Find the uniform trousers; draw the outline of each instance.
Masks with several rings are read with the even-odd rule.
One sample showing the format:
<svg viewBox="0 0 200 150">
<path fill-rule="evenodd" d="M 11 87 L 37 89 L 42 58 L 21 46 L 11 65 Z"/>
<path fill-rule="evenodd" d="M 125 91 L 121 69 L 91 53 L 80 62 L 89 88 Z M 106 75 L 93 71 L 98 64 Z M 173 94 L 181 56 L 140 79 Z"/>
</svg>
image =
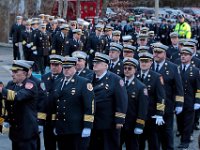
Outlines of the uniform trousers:
<svg viewBox="0 0 200 150">
<path fill-rule="evenodd" d="M 79 150 L 81 141 L 81 135 L 79 134 L 67 134 L 65 135 L 59 135 L 57 136 L 58 142 L 58 150 Z"/>
<path fill-rule="evenodd" d="M 121 150 L 122 150 L 122 147 L 125 142 L 126 148 L 126 150 L 139 150 L 139 135 L 134 134 L 134 129 L 132 130 L 126 130 L 123 128 L 122 127 L 121 133 L 121 137 L 120 142 L 121 140 Z"/>
<path fill-rule="evenodd" d="M 119 129 L 111 129 L 99 130 L 93 129 L 91 134 L 90 145 L 89 150 L 119 150 L 120 148 L 120 134 L 121 130 Z"/>
<path fill-rule="evenodd" d="M 47 123 L 44 127 L 43 136 L 44 134 L 44 142 L 45 150 L 56 150 L 56 144 L 57 140 L 55 134 L 53 132 L 54 128 L 52 127 L 50 123 L 48 125 Z"/>
<path fill-rule="evenodd" d="M 22 141 L 18 142 L 12 141 L 12 150 L 37 150 L 37 137 L 34 138 L 28 141 Z"/>
<path fill-rule="evenodd" d="M 190 110 L 186 108 L 183 108 L 183 111 L 178 115 L 177 116 L 177 122 L 179 125 L 179 129 L 181 136 L 181 143 L 186 145 L 186 143 L 189 147 L 191 132 L 192 134 L 194 119 L 194 114 L 195 116 L 194 110 Z"/>
<path fill-rule="evenodd" d="M 165 150 L 174 150 L 174 138 L 173 133 L 174 135 L 173 131 L 174 115 L 174 113 L 166 113 L 163 118 L 165 122 L 165 124 L 161 126 L 158 127 L 158 129 L 159 132 L 158 133 L 159 137 L 160 141 L 159 139 L 162 149 Z"/>
<path fill-rule="evenodd" d="M 140 145 L 139 149 L 141 150 L 145 150 L 145 143 L 147 139 L 148 142 L 148 150 L 160 150 L 159 146 L 158 135 L 158 129 L 156 124 L 155 123 L 155 119 L 151 119 L 153 118 L 146 120 L 143 134 L 141 134 L 140 139 L 139 145 Z"/>
</svg>

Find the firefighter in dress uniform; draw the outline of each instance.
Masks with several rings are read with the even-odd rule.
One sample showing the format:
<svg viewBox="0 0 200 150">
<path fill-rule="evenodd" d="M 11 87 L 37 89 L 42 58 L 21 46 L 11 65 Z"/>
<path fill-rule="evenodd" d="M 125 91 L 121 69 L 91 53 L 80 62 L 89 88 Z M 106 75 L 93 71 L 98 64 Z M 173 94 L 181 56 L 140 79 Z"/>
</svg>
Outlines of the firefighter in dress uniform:
<svg viewBox="0 0 200 150">
<path fill-rule="evenodd" d="M 101 53 L 96 53 L 94 60 L 94 64 L 93 69 L 95 73 L 94 75 L 93 84 L 95 96 L 96 109 L 95 113 L 94 124 L 91 136 L 90 146 L 90 150 L 116 150 L 120 148 L 120 131 L 124 123 L 127 109 L 128 101 L 126 90 L 124 83 L 124 82 L 121 77 L 120 77 L 109 71 L 108 70 L 108 65 L 110 60 L 108 55 Z"/>
<path fill-rule="evenodd" d="M 150 69 L 151 66 L 153 62 L 153 55 L 147 52 L 143 53 L 139 53 L 140 71 L 138 71 L 137 76 L 147 87 L 148 91 L 148 96 L 149 101 L 148 112 L 143 134 L 141 135 L 140 140 L 140 145 L 139 150 L 144 150 L 145 148 L 145 141 L 148 140 L 148 149 L 151 150 L 159 150 L 159 143 L 157 127 L 160 126 L 164 124 L 163 116 L 165 107 L 165 97 L 164 84 L 163 79 L 161 75 L 151 70 Z"/>
<path fill-rule="evenodd" d="M 163 126 L 159 127 L 159 137 L 163 150 L 173 150 L 174 148 L 174 132 L 173 128 L 174 124 L 174 110 L 177 116 L 179 114 L 182 112 L 183 108 L 183 101 L 184 103 L 183 93 L 182 82 L 179 69 L 177 65 L 174 64 L 167 60 L 166 54 L 167 48 L 166 46 L 160 43 L 155 43 L 153 48 L 153 52 L 154 62 L 152 65 L 152 70 L 153 70 L 161 74 L 163 78 L 165 84 L 164 85 L 166 95 L 165 110 L 164 116 L 163 116 L 165 123 Z"/>
<path fill-rule="evenodd" d="M 50 55 L 50 70 L 52 71 L 42 76 L 42 80 L 44 83 L 46 88 L 47 94 L 47 99 L 44 106 L 44 111 L 41 115 L 43 116 L 45 121 L 44 124 L 43 137 L 44 135 L 44 145 L 46 150 L 56 150 L 56 146 L 57 140 L 55 135 L 53 131 L 54 127 L 52 123 L 54 118 L 55 118 L 56 117 L 51 115 L 56 111 L 54 109 L 53 111 L 54 105 L 54 100 L 53 98 L 54 94 L 54 90 L 59 80 L 63 77 L 62 68 L 62 58 L 64 58 L 60 55 L 59 55 L 53 54 L 55 55 Z M 51 117 L 55 117 L 53 118 Z"/>
<path fill-rule="evenodd" d="M 179 131 L 181 136 L 181 142 L 178 148 L 186 149 L 189 147 L 191 132 L 192 134 L 194 120 L 195 112 L 193 111 L 200 109 L 200 73 L 198 68 L 192 66 L 191 63 L 191 62 L 193 51 L 192 49 L 187 47 L 183 47 L 181 50 L 181 59 L 180 70 L 182 79 L 184 94 L 184 98 L 183 111 L 178 115 L 177 116 L 177 126 L 179 127 Z"/>
<path fill-rule="evenodd" d="M 89 80 L 85 78 L 81 77 L 76 74 L 76 63 L 78 59 L 74 57 L 63 57 L 63 72 L 64 76 L 62 77 L 60 81 L 55 88 L 54 101 L 55 104 L 54 107 L 56 111 L 55 118 L 55 133 L 57 134 L 58 142 L 58 149 L 61 150 L 71 149 L 72 150 L 82 150 L 87 149 L 88 145 L 84 147 L 81 143 L 82 138 L 86 138 L 90 136 L 92 125 L 93 127 L 94 115 L 94 96 L 93 87 Z M 88 144 L 90 143 L 85 143 Z"/>
<path fill-rule="evenodd" d="M 87 68 L 87 54 L 85 52 L 81 51 L 76 51 L 72 53 L 72 57 L 74 57 L 78 58 L 78 60 L 76 64 L 76 72 L 77 70 L 76 74 L 82 77 L 86 78 L 91 81 L 92 81 L 93 77 L 93 73 L 94 73 L 93 71 Z"/>
<path fill-rule="evenodd" d="M 114 73 L 118 75 L 123 78 L 124 77 L 123 68 L 123 63 L 120 59 L 120 55 L 123 48 L 123 46 L 117 43 L 112 42 L 110 43 L 109 58 L 110 56 L 109 70 Z"/>
<path fill-rule="evenodd" d="M 38 131 L 37 116 L 37 100 L 38 92 L 36 84 L 34 82 L 27 78 L 28 70 L 29 72 L 30 65 L 27 64 L 22 62 L 16 61 L 15 60 L 11 68 L 12 72 L 12 76 L 13 80 L 9 82 L 5 88 L 1 86 L 0 88 L 0 92 L 5 100 L 5 104 L 8 115 L 6 119 L 6 122 L 10 123 L 9 137 L 12 142 L 12 149 L 15 150 L 36 150 L 37 146 Z"/>
<path fill-rule="evenodd" d="M 140 80 L 136 78 L 135 74 L 137 70 L 138 62 L 136 59 L 132 58 L 127 58 L 123 59 L 125 79 L 124 77 L 125 85 L 127 90 L 128 98 L 128 109 L 126 114 L 125 123 L 121 133 L 121 146 L 125 141 L 126 149 L 129 150 L 139 150 L 139 135 L 143 133 L 143 129 L 145 125 L 145 123 L 148 107 L 148 92 L 146 87 Z"/>
</svg>

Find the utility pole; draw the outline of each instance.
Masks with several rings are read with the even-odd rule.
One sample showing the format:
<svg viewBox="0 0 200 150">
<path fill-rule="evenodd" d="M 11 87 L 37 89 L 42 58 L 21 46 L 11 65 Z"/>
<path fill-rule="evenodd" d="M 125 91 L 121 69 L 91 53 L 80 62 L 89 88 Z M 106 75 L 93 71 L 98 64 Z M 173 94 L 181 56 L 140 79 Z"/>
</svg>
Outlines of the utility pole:
<svg viewBox="0 0 200 150">
<path fill-rule="evenodd" d="M 155 0 L 155 15 L 157 21 L 159 17 L 159 0 Z"/>
</svg>

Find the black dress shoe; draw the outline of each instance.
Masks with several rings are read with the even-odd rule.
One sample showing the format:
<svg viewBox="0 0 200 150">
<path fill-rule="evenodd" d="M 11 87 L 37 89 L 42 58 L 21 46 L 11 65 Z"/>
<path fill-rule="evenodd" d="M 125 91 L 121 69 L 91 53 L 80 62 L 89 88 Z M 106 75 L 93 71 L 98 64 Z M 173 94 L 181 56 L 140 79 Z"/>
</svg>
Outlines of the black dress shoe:
<svg viewBox="0 0 200 150">
<path fill-rule="evenodd" d="M 183 149 L 186 150 L 188 149 L 189 145 L 190 144 L 182 143 L 177 147 L 179 148 L 183 150 Z"/>
</svg>

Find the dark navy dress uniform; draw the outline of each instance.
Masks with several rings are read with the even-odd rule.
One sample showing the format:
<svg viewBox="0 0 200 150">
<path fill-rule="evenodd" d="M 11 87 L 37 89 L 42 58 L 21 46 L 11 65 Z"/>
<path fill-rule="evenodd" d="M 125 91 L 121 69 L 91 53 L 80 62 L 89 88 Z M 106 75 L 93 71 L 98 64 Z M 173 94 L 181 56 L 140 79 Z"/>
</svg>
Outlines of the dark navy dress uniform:
<svg viewBox="0 0 200 150">
<path fill-rule="evenodd" d="M 54 100 L 55 104 L 54 106 L 56 110 L 55 119 L 55 127 L 58 138 L 58 148 L 61 150 L 66 150 L 67 148 L 71 149 L 78 150 L 80 145 L 81 139 L 81 133 L 84 128 L 90 128 L 90 130 L 93 126 L 94 116 L 94 96 L 92 84 L 86 79 L 75 74 L 70 81 L 65 80 L 64 76 L 57 86 L 55 90 L 55 96 Z"/>
<path fill-rule="evenodd" d="M 190 64 L 187 70 L 183 71 L 183 66 L 181 65 L 180 67 L 182 79 L 183 86 L 184 92 L 184 101 L 183 110 L 181 114 L 177 116 L 177 121 L 179 128 L 179 129 L 181 136 L 181 145 L 186 148 L 188 148 L 190 141 L 190 136 L 192 132 L 193 128 L 194 116 L 195 115 L 194 110 L 194 104 L 196 103 L 200 103 L 200 76 L 199 69 L 198 69 Z"/>
<path fill-rule="evenodd" d="M 193 56 L 191 60 L 191 65 L 194 67 L 196 67 L 200 69 L 200 59 L 196 58 L 198 57 Z M 179 58 L 177 59 L 176 59 L 174 63 L 178 65 L 182 64 L 181 63 L 181 59 Z"/>
<path fill-rule="evenodd" d="M 48 64 L 49 58 L 49 54 L 51 46 L 51 36 L 49 32 L 44 32 L 44 33 L 40 31 L 38 31 L 34 39 L 33 44 L 34 45 L 32 49 L 32 50 L 36 50 L 37 52 L 37 54 L 35 54 L 35 63 L 37 67 L 41 74 L 44 74 L 45 70 L 45 68 Z"/>
<path fill-rule="evenodd" d="M 83 68 L 85 69 L 81 70 L 81 72 L 77 72 L 78 75 L 87 79 L 91 81 L 92 81 L 94 73 L 93 71 L 87 68 Z"/>
<path fill-rule="evenodd" d="M 165 102 L 165 97 L 164 84 L 163 79 L 161 75 L 151 70 L 149 70 L 148 74 L 147 74 L 145 79 L 142 79 L 142 75 L 138 73 L 137 76 L 137 78 L 143 82 L 146 86 L 148 90 L 149 100 L 149 104 L 147 117 L 146 124 L 144 129 L 144 133 L 141 135 L 140 144 L 140 150 L 144 150 L 145 148 L 145 141 L 148 140 L 149 150 L 157 150 L 159 146 L 158 139 L 157 126 L 155 123 L 155 119 L 150 118 L 155 115 L 163 116 L 164 112 Z"/>
<path fill-rule="evenodd" d="M 125 120 L 125 116 L 127 109 L 128 100 L 126 91 L 123 80 L 120 77 L 113 73 L 109 71 L 107 71 L 107 72 L 100 80 L 94 79 L 93 82 L 95 96 L 96 108 L 94 122 L 94 126 L 92 131 L 90 147 L 91 150 L 115 150 L 119 149 L 120 145 L 120 129 L 116 129 L 116 124 L 124 124 Z"/>
<path fill-rule="evenodd" d="M 48 73 L 42 76 L 42 80 L 44 83 L 46 88 L 47 94 L 47 98 L 44 110 L 46 115 L 46 120 L 44 126 L 44 141 L 45 149 L 50 150 L 56 150 L 56 137 L 54 133 L 53 134 L 53 129 L 54 127 L 52 121 L 52 114 L 55 112 L 54 107 L 54 100 L 53 98 L 54 92 L 56 85 L 58 82 L 63 76 L 63 74 L 61 73 L 57 75 L 53 75 L 52 73 Z"/>
<path fill-rule="evenodd" d="M 135 76 L 134 79 L 127 85 L 126 86 L 128 97 L 128 109 L 126 114 L 125 123 L 121 133 L 121 143 L 122 145 L 124 141 L 125 142 L 127 150 L 139 150 L 139 135 L 136 135 L 134 132 L 135 127 L 143 130 L 145 123 L 148 107 L 148 102 L 149 104 L 148 98 L 148 94 L 146 86 L 140 81 Z"/>
<path fill-rule="evenodd" d="M 21 59 L 20 57 L 19 48 L 19 47 L 15 45 L 22 41 L 21 38 L 21 36 L 23 29 L 24 26 L 23 25 L 19 25 L 16 23 L 12 25 L 9 35 L 10 38 L 12 38 L 13 46 L 13 54 L 14 60 Z"/>
<path fill-rule="evenodd" d="M 95 56 L 95 52 L 101 52 L 104 44 L 104 40 L 100 37 L 102 36 L 98 36 L 95 34 L 90 34 L 90 36 L 89 36 L 87 41 L 86 48 L 87 53 L 89 56 L 89 61 L 88 59 L 89 67 L 91 70 L 92 68 L 92 63 L 94 62 L 92 62 Z"/>
<path fill-rule="evenodd" d="M 166 60 L 164 60 L 164 62 L 160 69 L 158 71 L 162 76 L 164 81 L 164 85 L 166 96 L 165 106 L 165 110 L 164 119 L 165 123 L 163 126 L 159 127 L 159 138 L 161 142 L 163 149 L 172 150 L 174 149 L 174 136 L 173 129 L 174 121 L 173 123 L 174 117 L 174 108 L 177 107 L 183 107 L 184 98 L 183 97 L 183 91 L 182 82 L 179 69 L 178 70 L 178 66 Z M 158 65 L 154 63 L 152 66 L 152 70 L 156 70 L 156 67 L 154 66 Z"/>
<path fill-rule="evenodd" d="M 109 70 L 114 73 L 118 75 L 123 78 L 124 76 L 123 70 L 124 72 L 123 67 L 123 63 L 120 59 L 117 63 L 116 62 L 114 66 L 114 63 L 112 66 L 112 61 L 109 65 Z"/>
<path fill-rule="evenodd" d="M 28 49 L 27 44 L 31 44 L 31 37 L 32 31 L 31 30 L 29 31 L 26 30 L 22 32 L 22 43 L 23 49 L 25 60 L 33 60 L 32 55 L 33 55 L 32 52 L 31 47 L 29 48 Z"/>
<path fill-rule="evenodd" d="M 10 126 L 9 137 L 10 138 L 12 142 L 12 146 L 13 150 L 25 150 L 23 149 L 30 150 L 35 150 L 37 145 L 38 130 L 37 117 L 37 109 L 36 111 L 37 103 L 37 96 L 38 92 L 37 87 L 34 82 L 28 79 L 25 79 L 20 86 L 11 81 L 9 82 L 5 88 L 3 88 L 2 94 L 6 101 L 6 107 L 8 114 L 7 119 L 6 117 L 6 122 L 9 122 Z"/>
<path fill-rule="evenodd" d="M 64 53 L 65 49 L 65 45 L 69 43 L 69 39 L 68 38 L 63 36 L 61 33 L 61 32 L 62 31 L 58 32 L 54 35 L 52 42 L 52 53 L 59 55 L 62 55 L 63 56 L 65 52 Z"/>
</svg>

